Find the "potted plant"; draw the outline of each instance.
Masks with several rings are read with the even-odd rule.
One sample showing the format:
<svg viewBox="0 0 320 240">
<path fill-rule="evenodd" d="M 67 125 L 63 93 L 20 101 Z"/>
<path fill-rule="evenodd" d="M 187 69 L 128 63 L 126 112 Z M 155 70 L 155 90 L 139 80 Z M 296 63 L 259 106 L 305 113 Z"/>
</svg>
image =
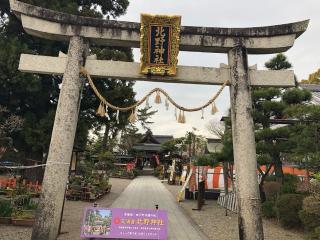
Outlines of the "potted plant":
<svg viewBox="0 0 320 240">
<path fill-rule="evenodd" d="M 11 224 L 11 216 L 13 211 L 13 207 L 10 201 L 0 201 L 0 224 Z"/>
<path fill-rule="evenodd" d="M 33 226 L 35 219 L 35 212 L 34 210 L 24 209 L 15 209 L 15 210 L 12 215 L 12 221 L 13 225 L 20 226 Z"/>
<path fill-rule="evenodd" d="M 12 214 L 12 221 L 13 225 L 22 226 L 31 226 L 34 224 L 35 216 L 35 211 L 37 208 L 37 203 L 33 202 L 29 200 L 28 202 L 21 207 L 15 208 Z"/>
</svg>

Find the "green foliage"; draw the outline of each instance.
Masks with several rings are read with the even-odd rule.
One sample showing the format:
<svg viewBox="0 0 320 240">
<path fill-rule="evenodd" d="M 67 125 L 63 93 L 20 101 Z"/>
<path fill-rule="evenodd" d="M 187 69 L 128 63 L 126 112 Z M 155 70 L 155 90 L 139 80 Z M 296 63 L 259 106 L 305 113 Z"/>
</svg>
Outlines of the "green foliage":
<svg viewBox="0 0 320 240">
<path fill-rule="evenodd" d="M 131 153 L 134 151 L 132 147 L 133 147 L 134 144 L 139 142 L 141 140 L 142 136 L 142 134 L 138 132 L 139 130 L 134 124 L 129 124 L 122 132 L 119 147 L 123 152 L 127 153 Z"/>
<path fill-rule="evenodd" d="M 297 119 L 297 123 L 293 125 L 290 129 L 290 137 L 289 139 L 292 144 L 292 149 L 290 154 L 290 158 L 298 163 L 301 167 L 305 167 L 312 170 L 316 172 L 320 170 L 320 110 L 320 106 L 316 105 L 295 105 L 297 106 L 292 106 L 286 110 L 286 113 L 289 117 Z"/>
<path fill-rule="evenodd" d="M 33 219 L 35 216 L 35 212 L 32 210 L 16 209 L 15 208 L 12 214 L 12 218 L 15 219 Z"/>
<path fill-rule="evenodd" d="M 283 100 L 285 104 L 299 104 L 305 102 L 310 101 L 312 97 L 312 95 L 310 91 L 306 89 L 292 88 L 294 89 L 289 89 L 285 91 L 282 97 Z"/>
<path fill-rule="evenodd" d="M 99 170 L 109 170 L 113 168 L 114 166 L 113 164 L 115 160 L 115 158 L 114 154 L 108 151 L 102 151 L 98 156 L 98 160 L 100 160 L 96 164 L 95 168 Z"/>
<path fill-rule="evenodd" d="M 214 154 L 207 154 L 205 155 L 199 156 L 194 164 L 196 166 L 212 166 L 212 167 L 218 164 L 218 163 L 217 159 L 216 159 Z"/>
<path fill-rule="evenodd" d="M 11 217 L 13 211 L 13 207 L 10 201 L 5 200 L 1 200 L 0 203 L 0 217 Z"/>
<path fill-rule="evenodd" d="M 275 174 L 278 182 L 283 182 L 284 175 L 283 173 L 282 166 L 283 156 L 288 156 L 291 154 L 294 144 L 290 139 L 291 133 L 291 126 L 284 126 L 277 128 L 271 128 L 273 124 L 271 120 L 276 119 L 286 119 L 288 115 L 287 109 L 294 105 L 300 104 L 304 104 L 311 99 L 311 95 L 309 91 L 296 88 L 286 90 L 277 88 L 254 88 L 252 93 L 253 107 L 253 116 L 255 124 L 256 134 L 257 157 L 259 165 L 273 165 L 275 170 Z M 271 70 L 279 70 L 291 68 L 291 64 L 283 54 L 278 54 L 264 65 Z M 289 186 L 284 186 L 284 192 L 292 192 L 294 189 L 289 189 L 291 185 Z M 263 185 L 263 177 L 261 183 Z"/>
<path fill-rule="evenodd" d="M 301 226 L 301 222 L 298 214 L 301 209 L 302 209 L 303 195 L 297 194 L 282 194 L 276 202 L 275 207 L 276 214 L 278 219 L 283 227 L 288 228 L 293 228 L 297 227 L 297 228 Z"/>
<path fill-rule="evenodd" d="M 157 110 L 153 111 L 151 111 L 149 110 L 153 107 L 144 107 L 146 108 L 138 109 L 137 117 L 138 115 L 138 121 L 141 125 L 141 127 L 145 130 L 150 130 L 149 124 L 150 126 L 153 122 L 149 120 L 156 112 L 157 114 Z"/>
<path fill-rule="evenodd" d="M 101 18 L 105 15 L 111 15 L 112 17 L 116 17 L 121 15 L 125 13 L 127 8 L 129 4 L 129 0 L 97 0 L 85 1 L 63 0 L 65 1 L 55 0 L 46 1 L 40 0 L 23 0 L 23 2 L 43 7 L 52 9 L 58 11 L 62 11 L 68 13 L 81 15 Z M 98 8 L 99 6 L 101 10 L 101 14 Z M 81 8 L 78 7 L 81 6 Z"/>
<path fill-rule="evenodd" d="M 223 136 L 222 137 L 222 142 L 223 146 L 221 151 L 218 155 L 220 161 L 226 161 L 232 163 L 233 163 L 234 159 L 233 152 L 232 132 L 231 129 L 229 129 L 225 131 Z"/>
<path fill-rule="evenodd" d="M 276 201 L 276 200 L 279 196 L 281 192 L 281 184 L 277 182 L 273 181 L 266 181 L 263 185 L 263 189 L 265 193 L 266 197 L 267 200 L 270 201 Z"/>
<path fill-rule="evenodd" d="M 29 203 L 24 206 L 23 208 L 26 210 L 36 210 L 38 206 L 38 204 L 34 203 L 33 204 L 30 200 Z"/>
<path fill-rule="evenodd" d="M 318 239 L 320 238 L 320 226 L 316 228 L 315 227 L 314 236 L 315 237 Z"/>
<path fill-rule="evenodd" d="M 303 201 L 303 205 L 302 210 L 299 212 L 299 216 L 301 220 L 304 225 L 305 229 L 309 232 L 313 232 L 316 227 L 320 227 L 320 201 L 312 196 L 307 196 Z"/>
<path fill-rule="evenodd" d="M 272 218 L 276 217 L 276 213 L 274 207 L 275 204 L 274 201 L 266 201 L 262 203 L 261 207 L 262 215 L 267 218 Z"/>
<path fill-rule="evenodd" d="M 185 138 L 183 137 L 179 138 L 175 138 L 171 140 L 165 142 L 161 144 L 161 151 L 165 153 L 179 154 L 181 151 L 186 150 L 185 142 Z"/>
<path fill-rule="evenodd" d="M 277 54 L 276 57 L 273 58 L 269 61 L 265 63 L 265 67 L 271 70 L 279 70 L 288 69 L 292 67 L 291 63 L 288 62 L 287 58 L 284 54 L 280 53 L 281 54 Z"/>
<path fill-rule="evenodd" d="M 297 193 L 297 189 L 298 185 L 300 182 L 300 180 L 298 176 L 291 174 L 284 174 L 284 177 L 283 182 L 281 188 L 281 193 L 287 194 L 292 193 Z M 265 179 L 266 182 L 275 182 L 277 179 L 278 178 L 274 175 L 269 175 L 271 176 L 267 176 Z"/>
<path fill-rule="evenodd" d="M 297 188 L 298 184 L 300 181 L 298 176 L 291 174 L 285 174 L 284 177 L 284 181 L 282 187 L 282 193 L 286 194 L 287 193 L 295 193 L 297 192 Z"/>
<path fill-rule="evenodd" d="M 18 69 L 19 58 L 21 53 L 28 53 L 44 55 L 57 56 L 59 51 L 67 52 L 67 44 L 33 37 L 25 33 L 19 20 L 10 12 L 9 1 L 1 1 L 0 6 L 0 83 L 1 87 L 0 92 L 1 105 L 5 106 L 12 114 L 20 117 L 25 120 L 22 130 L 13 134 L 14 146 L 21 152 L 25 152 L 26 157 L 41 160 L 48 150 L 56 107 L 60 90 L 59 86 L 62 80 L 61 76 L 47 76 L 21 73 Z M 95 116 L 95 108 L 100 104 L 89 87 L 85 86 L 83 92 L 85 96 L 82 100 L 75 142 L 77 146 L 83 148 L 87 142 L 88 135 L 90 128 L 99 132 L 104 125 L 109 130 L 107 136 L 112 138 L 128 124 L 128 114 L 122 114 L 117 124 L 115 111 L 110 111 L 111 121 L 107 122 L 103 119 Z M 59 11 L 80 15 L 99 18 L 108 17 L 117 17 L 125 13 L 129 3 L 129 0 L 106 0 L 78 1 L 68 0 L 64 1 L 52 0 L 23 0 L 26 2 Z M 97 84 L 103 95 L 115 105 L 124 105 L 134 103 L 134 93 L 132 87 L 134 83 L 129 83 L 125 81 L 109 79 L 104 79 Z M 124 48 L 93 47 L 89 51 L 96 54 L 99 59 L 107 59 L 127 61 L 133 61 L 132 49 Z"/>
</svg>

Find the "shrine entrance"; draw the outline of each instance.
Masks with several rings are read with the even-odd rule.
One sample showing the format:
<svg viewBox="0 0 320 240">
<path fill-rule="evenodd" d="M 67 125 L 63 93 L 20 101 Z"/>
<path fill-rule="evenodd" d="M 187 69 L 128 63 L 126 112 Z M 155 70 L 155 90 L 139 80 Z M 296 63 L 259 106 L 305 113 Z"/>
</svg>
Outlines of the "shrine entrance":
<svg viewBox="0 0 320 240">
<path fill-rule="evenodd" d="M 294 71 L 272 71 L 258 70 L 254 67 L 248 67 L 247 54 L 267 54 L 283 52 L 292 47 L 295 41 L 306 29 L 308 25 L 308 21 L 266 27 L 246 28 L 222 28 L 177 26 L 177 17 L 173 22 L 169 21 L 161 25 L 154 22 L 143 25 L 132 22 L 123 22 L 82 17 L 53 11 L 14 0 L 10 0 L 11 9 L 21 21 L 22 25 L 27 33 L 31 35 L 56 41 L 64 41 L 69 42 L 68 56 L 62 55 L 58 57 L 21 54 L 19 69 L 24 72 L 63 75 L 63 81 L 58 103 L 47 162 L 51 164 L 46 167 L 41 196 L 32 236 L 33 240 L 57 239 L 68 172 L 78 117 L 83 79 L 79 77 L 81 72 L 87 77 L 108 77 L 129 80 L 170 82 L 230 86 L 230 92 L 234 157 L 237 180 L 236 184 L 239 215 L 239 238 L 248 240 L 263 239 L 262 221 L 260 211 L 260 200 L 256 170 L 257 166 L 253 122 L 251 114 L 252 107 L 251 96 L 251 86 L 268 87 L 294 87 Z M 143 56 L 142 69 L 139 63 L 118 62 L 97 60 L 94 56 L 88 56 L 89 45 L 114 46 L 139 48 L 141 46 L 148 46 L 154 52 L 152 56 L 146 52 Z M 228 55 L 228 65 L 221 64 L 219 68 L 176 66 L 178 50 L 185 51 L 223 53 Z M 162 37 L 170 33 L 175 34 L 173 38 L 161 47 L 155 43 L 165 41 Z M 150 29 L 151 37 L 157 36 L 158 40 L 154 40 L 150 43 L 143 37 Z M 184 123 L 184 111 L 191 110 L 180 107 L 182 114 L 178 121 Z M 103 108 L 111 105 L 101 99 L 102 105 L 99 112 L 103 114 Z M 162 68 L 154 67 L 153 63 L 171 66 Z M 213 104 L 214 98 L 206 107 Z M 165 17 L 156 15 L 155 19 Z M 169 54 L 169 48 L 173 51 Z M 130 110 L 138 106 L 133 106 Z"/>
</svg>

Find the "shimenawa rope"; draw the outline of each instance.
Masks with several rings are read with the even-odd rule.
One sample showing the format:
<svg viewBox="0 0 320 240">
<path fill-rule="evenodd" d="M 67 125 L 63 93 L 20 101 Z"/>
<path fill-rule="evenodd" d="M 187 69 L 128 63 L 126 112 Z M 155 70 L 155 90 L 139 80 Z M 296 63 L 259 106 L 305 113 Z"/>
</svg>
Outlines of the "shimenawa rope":
<svg viewBox="0 0 320 240">
<path fill-rule="evenodd" d="M 99 91 L 96 87 L 88 71 L 82 66 L 81 72 L 87 79 L 90 86 L 100 101 L 100 105 L 97 111 L 98 116 L 110 118 L 108 114 L 108 106 L 112 109 L 117 111 L 117 119 L 120 111 L 126 111 L 133 110 L 129 118 L 130 122 L 135 122 L 137 118 L 136 115 L 136 109 L 146 101 L 148 105 L 148 100 L 150 96 L 154 93 L 156 93 L 155 103 L 159 104 L 162 103 L 160 93 L 162 93 L 166 98 L 165 105 L 168 110 L 169 102 L 178 109 L 180 110 L 179 116 L 177 119 L 179 123 L 185 123 L 185 117 L 184 112 L 191 112 L 202 111 L 202 117 L 203 115 L 203 109 L 208 107 L 208 106 L 212 105 L 211 111 L 212 115 L 219 111 L 218 110 L 215 104 L 215 101 L 219 96 L 229 81 L 225 81 L 218 91 L 208 102 L 203 105 L 199 107 L 193 108 L 187 108 L 180 105 L 173 100 L 166 91 L 160 88 L 154 88 L 140 100 L 134 104 L 130 106 L 124 107 L 118 107 L 114 105 L 109 102 L 101 95 Z"/>
</svg>

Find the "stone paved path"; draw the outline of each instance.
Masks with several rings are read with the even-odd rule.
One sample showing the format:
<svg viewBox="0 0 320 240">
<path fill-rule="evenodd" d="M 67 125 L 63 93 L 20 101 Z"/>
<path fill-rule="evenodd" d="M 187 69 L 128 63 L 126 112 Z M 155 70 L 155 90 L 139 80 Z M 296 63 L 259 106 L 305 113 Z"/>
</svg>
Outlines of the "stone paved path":
<svg viewBox="0 0 320 240">
<path fill-rule="evenodd" d="M 184 211 L 176 202 L 172 195 L 161 182 L 157 178 L 150 176 L 142 176 L 133 180 L 121 195 L 116 199 L 112 205 L 115 208 L 134 208 L 155 209 L 155 205 L 158 204 L 160 209 L 168 211 L 169 224 L 168 228 L 169 236 L 169 240 L 206 240 L 208 239 L 200 229 L 197 224 L 192 221 L 184 212 Z"/>
</svg>

